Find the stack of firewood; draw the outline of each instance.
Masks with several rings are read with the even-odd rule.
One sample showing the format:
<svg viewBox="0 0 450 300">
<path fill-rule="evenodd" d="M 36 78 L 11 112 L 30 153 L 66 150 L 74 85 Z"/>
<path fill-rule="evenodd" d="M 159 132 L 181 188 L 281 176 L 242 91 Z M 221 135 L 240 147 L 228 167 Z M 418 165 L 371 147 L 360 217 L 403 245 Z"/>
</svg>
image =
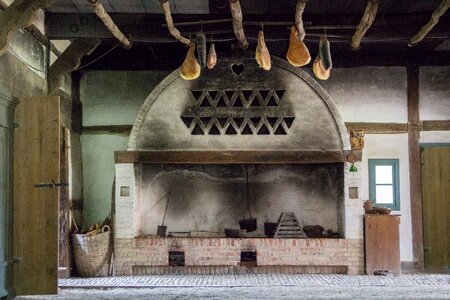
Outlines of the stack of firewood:
<svg viewBox="0 0 450 300">
<path fill-rule="evenodd" d="M 305 225 L 303 228 L 304 233 L 306 234 L 308 238 L 341 238 L 340 234 L 335 232 L 334 231 L 330 229 L 326 230 L 322 226 L 318 225 Z"/>
<path fill-rule="evenodd" d="M 73 221 L 72 234 L 83 234 L 87 236 L 90 236 L 95 235 L 99 233 L 111 230 L 111 223 L 112 225 L 111 219 L 111 215 L 110 215 L 105 218 L 105 219 L 101 224 L 99 223 L 94 224 L 87 229 L 83 230 L 78 227 L 74 218 Z"/>
</svg>

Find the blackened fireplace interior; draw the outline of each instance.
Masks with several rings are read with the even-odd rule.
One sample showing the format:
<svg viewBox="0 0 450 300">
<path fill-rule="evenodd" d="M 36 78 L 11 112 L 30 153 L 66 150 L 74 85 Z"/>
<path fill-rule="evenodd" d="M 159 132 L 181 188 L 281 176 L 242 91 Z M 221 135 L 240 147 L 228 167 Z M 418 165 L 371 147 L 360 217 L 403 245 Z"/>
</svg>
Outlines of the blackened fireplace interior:
<svg viewBox="0 0 450 300">
<path fill-rule="evenodd" d="M 257 218 L 257 230 L 245 233 L 247 237 L 269 237 L 264 231 L 264 223 L 277 223 L 282 212 L 294 212 L 301 225 L 319 225 L 326 229 L 342 234 L 344 171 L 343 163 L 324 163 L 322 164 L 221 164 L 141 164 L 136 167 L 138 176 L 141 214 L 140 227 L 141 236 L 156 236 L 158 227 L 164 222 L 169 237 L 225 237 L 225 229 L 239 229 L 239 219 Z"/>
</svg>

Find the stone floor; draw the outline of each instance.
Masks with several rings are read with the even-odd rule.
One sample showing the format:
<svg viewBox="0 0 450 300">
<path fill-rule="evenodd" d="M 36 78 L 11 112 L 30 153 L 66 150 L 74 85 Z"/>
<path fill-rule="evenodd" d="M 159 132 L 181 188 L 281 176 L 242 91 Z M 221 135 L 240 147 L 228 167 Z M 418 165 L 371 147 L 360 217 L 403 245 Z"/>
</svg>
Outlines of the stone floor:
<svg viewBox="0 0 450 300">
<path fill-rule="evenodd" d="M 37 296 L 17 297 L 17 299 L 231 299 L 353 299 L 450 299 L 450 275 L 424 275 L 380 276 L 315 275 L 270 274 L 254 274 L 250 275 L 195 275 L 185 276 L 175 275 L 127 277 L 93 278 L 80 279 L 76 278 L 60 280 L 60 294 L 53 296 Z"/>
</svg>

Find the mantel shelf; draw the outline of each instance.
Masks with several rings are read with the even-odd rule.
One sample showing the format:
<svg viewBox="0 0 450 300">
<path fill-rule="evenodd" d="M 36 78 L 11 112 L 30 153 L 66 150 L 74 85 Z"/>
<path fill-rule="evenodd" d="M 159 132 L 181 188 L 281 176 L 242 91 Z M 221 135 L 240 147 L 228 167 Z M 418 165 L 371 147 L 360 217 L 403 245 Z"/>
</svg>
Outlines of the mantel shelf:
<svg viewBox="0 0 450 300">
<path fill-rule="evenodd" d="M 345 161 L 345 154 L 341 151 L 115 151 L 115 163 L 146 163 L 150 164 L 154 163 L 183 164 L 298 164 L 321 163 L 341 163 Z"/>
</svg>

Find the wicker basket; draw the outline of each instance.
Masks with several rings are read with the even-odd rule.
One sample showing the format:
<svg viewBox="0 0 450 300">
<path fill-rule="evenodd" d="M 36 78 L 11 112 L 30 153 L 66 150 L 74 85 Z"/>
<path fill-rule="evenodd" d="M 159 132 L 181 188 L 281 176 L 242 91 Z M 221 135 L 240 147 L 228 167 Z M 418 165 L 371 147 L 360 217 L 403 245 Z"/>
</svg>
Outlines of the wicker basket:
<svg viewBox="0 0 450 300">
<path fill-rule="evenodd" d="M 92 277 L 107 276 L 107 271 L 106 264 L 111 253 L 110 245 L 111 231 L 106 231 L 94 235 L 76 234 L 72 234 L 72 243 L 75 266 L 76 266 L 79 276 L 86 277 Z"/>
</svg>

